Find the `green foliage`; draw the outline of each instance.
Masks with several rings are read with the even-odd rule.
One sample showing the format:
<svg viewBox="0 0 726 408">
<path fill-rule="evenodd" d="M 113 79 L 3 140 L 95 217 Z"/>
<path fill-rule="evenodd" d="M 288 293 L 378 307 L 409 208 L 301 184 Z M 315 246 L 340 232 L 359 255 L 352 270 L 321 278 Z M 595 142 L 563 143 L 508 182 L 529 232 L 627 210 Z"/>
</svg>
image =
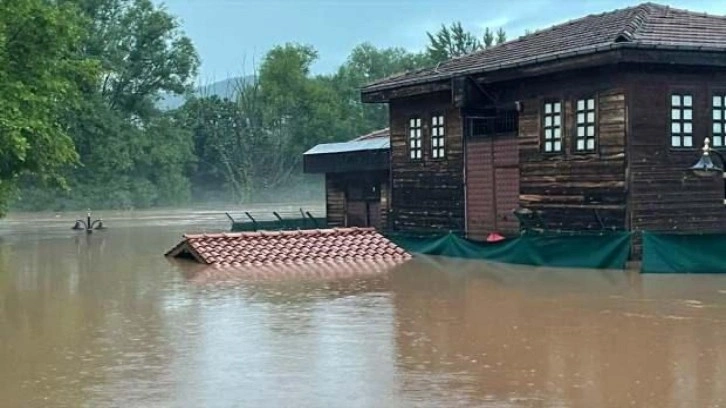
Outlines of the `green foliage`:
<svg viewBox="0 0 726 408">
<path fill-rule="evenodd" d="M 0 88 L 0 184 L 0 215 L 4 212 L 9 199 L 14 191 L 17 178 L 23 173 L 34 174 L 43 180 L 63 183 L 62 170 L 65 166 L 75 163 L 77 159 L 72 140 L 61 118 L 75 110 L 81 101 L 81 90 L 94 76 L 96 65 L 90 60 L 79 56 L 75 50 L 81 47 L 84 36 L 81 18 L 69 7 L 54 6 L 43 0 L 0 0 Z"/>
<path fill-rule="evenodd" d="M 179 126 L 173 117 L 159 111 L 155 105 L 161 93 L 183 93 L 188 89 L 198 67 L 198 58 L 190 40 L 179 31 L 177 21 L 162 8 L 156 6 L 149 0 L 59 0 L 60 9 L 77 10 L 73 15 L 86 35 L 71 51 L 71 56 L 82 61 L 97 61 L 98 68 L 92 82 L 77 94 L 79 100 L 74 102 L 75 110 L 63 116 L 62 127 L 67 130 L 65 143 L 71 158 L 78 159 L 78 167 L 63 169 L 71 191 L 43 189 L 36 178 L 25 178 L 26 190 L 33 190 L 19 203 L 23 208 L 33 207 L 27 197 L 41 198 L 44 191 L 48 196 L 48 202 L 64 208 L 103 207 L 135 208 L 184 202 L 190 198 L 190 185 L 187 174 L 194 160 L 191 133 Z M 56 97 L 66 104 L 67 97 L 56 93 Z M 63 140 L 54 135 L 53 140 Z"/>
<path fill-rule="evenodd" d="M 301 175 L 302 152 L 319 143 L 341 141 L 388 126 L 388 108 L 382 104 L 362 104 L 359 88 L 375 80 L 406 71 L 418 69 L 507 40 L 504 31 L 486 30 L 483 42 L 456 23 L 428 36 L 431 44 L 424 53 L 412 53 L 400 48 L 379 49 L 366 42 L 354 48 L 343 65 L 332 75 L 313 75 L 310 68 L 319 55 L 310 45 L 290 43 L 274 47 L 264 57 L 257 75 L 238 81 L 232 100 L 212 96 L 190 97 L 182 107 L 167 113 L 156 108 L 162 96 L 189 95 L 200 62 L 191 42 L 180 29 L 178 21 L 153 0 L 0 0 L 0 132 L 0 212 L 22 184 L 17 206 L 24 209 L 137 208 L 180 204 L 195 198 L 207 199 L 215 192 L 221 200 L 242 202 L 257 197 L 275 197 L 274 191 L 306 181 Z"/>
<path fill-rule="evenodd" d="M 506 42 L 506 33 L 503 28 L 499 28 L 496 33 L 489 28 L 485 28 L 482 40 L 480 42 L 474 34 L 465 30 L 462 26 L 460 22 L 454 22 L 450 26 L 442 25 L 441 29 L 435 33 L 426 32 L 430 42 L 427 48 L 427 53 L 430 60 L 434 63 L 438 63 L 483 49 L 489 48 L 496 44 L 500 44 Z"/>
</svg>

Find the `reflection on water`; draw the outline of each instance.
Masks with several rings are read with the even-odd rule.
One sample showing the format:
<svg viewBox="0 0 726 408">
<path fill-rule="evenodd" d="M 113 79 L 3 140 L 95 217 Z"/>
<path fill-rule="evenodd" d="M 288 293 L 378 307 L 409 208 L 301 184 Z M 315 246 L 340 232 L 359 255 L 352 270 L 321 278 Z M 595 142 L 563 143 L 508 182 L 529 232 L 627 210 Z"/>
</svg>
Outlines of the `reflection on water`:
<svg viewBox="0 0 726 408">
<path fill-rule="evenodd" d="M 193 264 L 166 261 L 161 255 L 178 241 L 182 233 L 219 230 L 228 224 L 205 213 L 180 215 L 177 220 L 155 221 L 155 213 L 144 213 L 127 221 L 118 216 L 107 231 L 88 235 L 71 231 L 69 222 L 33 222 L 23 218 L 0 221 L 0 362 L 0 400 L 8 407 L 83 406 L 297 406 L 355 406 L 638 407 L 724 406 L 726 395 L 723 371 L 726 361 L 726 276 L 645 276 L 609 271 L 539 269 L 420 257 L 391 271 L 300 274 L 283 279 L 223 278 Z"/>
</svg>

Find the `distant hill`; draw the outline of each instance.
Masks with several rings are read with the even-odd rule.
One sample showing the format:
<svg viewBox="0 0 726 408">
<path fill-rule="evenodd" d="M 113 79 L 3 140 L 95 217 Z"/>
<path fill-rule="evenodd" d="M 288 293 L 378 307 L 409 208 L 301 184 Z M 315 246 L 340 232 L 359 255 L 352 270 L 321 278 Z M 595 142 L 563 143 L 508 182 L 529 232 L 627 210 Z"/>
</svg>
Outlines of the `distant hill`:
<svg viewBox="0 0 726 408">
<path fill-rule="evenodd" d="M 243 84 L 247 81 L 252 79 L 251 75 L 246 77 L 233 77 L 196 88 L 193 94 L 197 96 L 217 96 L 221 98 L 234 99 L 236 96 L 237 90 L 240 84 Z M 164 95 L 158 103 L 159 108 L 163 110 L 170 110 L 178 108 L 183 105 L 187 98 L 187 96 L 179 95 Z"/>
</svg>

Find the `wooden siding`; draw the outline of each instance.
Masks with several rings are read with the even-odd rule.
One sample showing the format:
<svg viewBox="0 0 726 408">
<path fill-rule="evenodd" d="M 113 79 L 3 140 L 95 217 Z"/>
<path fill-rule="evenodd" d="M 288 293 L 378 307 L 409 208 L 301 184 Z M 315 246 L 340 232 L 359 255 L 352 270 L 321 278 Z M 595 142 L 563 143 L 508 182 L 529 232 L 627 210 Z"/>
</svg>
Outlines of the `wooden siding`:
<svg viewBox="0 0 726 408">
<path fill-rule="evenodd" d="M 464 231 L 463 149 L 462 139 L 463 129 L 460 111 L 452 106 L 450 93 L 435 93 L 428 96 L 393 100 L 390 104 L 391 159 L 392 185 L 390 224 L 394 230 L 408 231 L 425 230 L 445 230 Z M 431 159 L 431 116 L 435 114 L 444 114 L 446 130 L 446 159 Z M 409 158 L 408 139 L 408 119 L 414 116 L 421 117 L 423 126 L 423 160 L 413 161 Z"/>
<path fill-rule="evenodd" d="M 628 114 L 626 107 L 625 91 L 619 84 L 621 77 L 615 70 L 607 69 L 576 73 L 523 82 L 517 95 L 523 103 L 524 108 L 519 117 L 520 193 L 519 200 L 522 207 L 540 211 L 549 228 L 571 230 L 601 229 L 598 215 L 607 228 L 622 229 L 626 227 L 626 133 Z M 585 154 L 574 151 L 576 100 L 594 95 L 597 100 L 597 152 Z M 558 100 L 562 102 L 563 112 L 562 125 L 563 151 L 556 154 L 544 154 L 541 144 L 542 109 L 545 100 Z"/>
<path fill-rule="evenodd" d="M 704 138 L 711 135 L 711 92 L 726 90 L 726 73 L 692 69 L 681 71 L 674 69 L 646 69 L 638 65 L 627 76 L 629 90 L 630 132 L 629 164 L 630 170 L 629 215 L 631 227 L 635 230 L 686 232 L 690 231 L 709 232 L 726 230 L 726 208 L 724 204 L 724 187 L 722 178 L 701 179 L 689 174 L 686 170 L 698 160 Z M 670 94 L 675 91 L 683 91 L 693 94 L 694 101 L 693 123 L 694 147 L 678 150 L 670 148 Z M 639 240 L 636 244 L 636 252 L 639 248 Z"/>
<path fill-rule="evenodd" d="M 346 212 L 345 193 L 345 186 L 344 182 L 340 176 L 333 174 L 326 174 L 326 213 L 327 223 L 329 227 L 344 227 L 345 225 Z"/>
<path fill-rule="evenodd" d="M 515 233 L 518 229 L 518 223 L 512 212 L 519 206 L 519 184 L 518 149 L 516 135 L 500 135 L 478 136 L 466 141 L 466 196 L 467 218 L 467 236 L 472 239 L 483 240 L 491 232 Z"/>
</svg>

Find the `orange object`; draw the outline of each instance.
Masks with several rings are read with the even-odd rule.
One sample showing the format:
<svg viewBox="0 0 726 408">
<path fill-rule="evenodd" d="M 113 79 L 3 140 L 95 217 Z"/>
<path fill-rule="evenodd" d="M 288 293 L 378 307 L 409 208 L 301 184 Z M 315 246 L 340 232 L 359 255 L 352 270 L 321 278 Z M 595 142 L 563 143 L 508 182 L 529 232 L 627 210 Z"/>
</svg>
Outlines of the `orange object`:
<svg viewBox="0 0 726 408">
<path fill-rule="evenodd" d="M 507 239 L 498 233 L 494 232 L 492 233 L 491 233 L 487 236 L 486 241 L 487 242 L 491 243 L 500 242 Z"/>
</svg>

